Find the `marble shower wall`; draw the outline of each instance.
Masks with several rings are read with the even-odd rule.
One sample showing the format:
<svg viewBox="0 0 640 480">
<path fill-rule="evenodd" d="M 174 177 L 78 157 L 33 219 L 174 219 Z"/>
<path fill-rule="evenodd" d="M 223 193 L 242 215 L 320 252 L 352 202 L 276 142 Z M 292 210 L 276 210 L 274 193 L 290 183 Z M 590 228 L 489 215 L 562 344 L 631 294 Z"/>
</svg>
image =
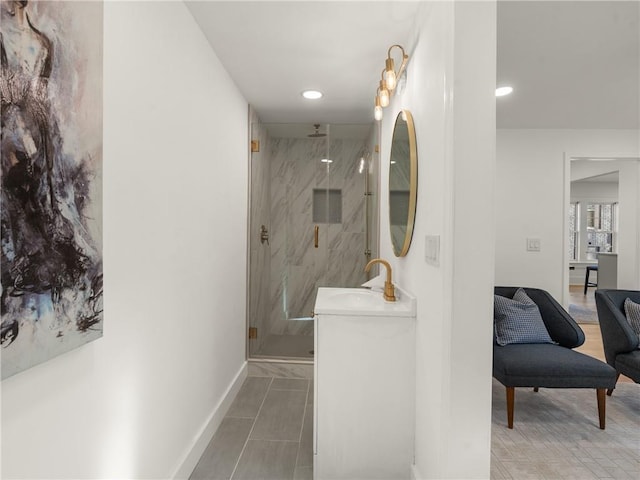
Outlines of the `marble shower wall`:
<svg viewBox="0 0 640 480">
<path fill-rule="evenodd" d="M 249 296 L 249 325 L 258 328 L 258 338 L 250 340 L 249 350 L 252 354 L 258 352 L 262 347 L 269 329 L 267 324 L 270 307 L 270 265 L 271 261 L 270 244 L 260 242 L 260 229 L 263 224 L 270 230 L 270 164 L 268 131 L 261 125 L 255 112 L 251 111 L 251 140 L 258 140 L 260 144 L 260 151 L 251 153 L 251 183 L 249 239 L 250 259 Z"/>
<path fill-rule="evenodd" d="M 313 335 L 313 321 L 290 319 L 311 317 L 317 288 L 321 286 L 356 286 L 366 281 L 365 267 L 365 177 L 367 170 L 360 171 L 361 158 L 371 155 L 365 140 L 323 138 L 271 138 L 269 145 L 271 192 L 270 210 L 271 238 L 270 281 L 270 333 Z M 342 190 L 342 223 L 313 223 L 313 190 L 328 188 Z M 319 248 L 314 248 L 314 225 L 320 227 Z M 334 161 L 329 164 L 320 162 L 324 157 Z"/>
</svg>

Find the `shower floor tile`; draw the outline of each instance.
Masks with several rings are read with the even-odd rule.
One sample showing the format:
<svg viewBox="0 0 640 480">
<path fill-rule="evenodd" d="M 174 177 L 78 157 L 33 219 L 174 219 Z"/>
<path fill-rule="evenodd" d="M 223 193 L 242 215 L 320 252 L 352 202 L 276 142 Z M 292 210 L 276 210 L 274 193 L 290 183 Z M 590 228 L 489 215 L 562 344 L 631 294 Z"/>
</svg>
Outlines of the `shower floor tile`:
<svg viewBox="0 0 640 480">
<path fill-rule="evenodd" d="M 261 349 L 254 356 L 276 357 L 313 358 L 314 338 L 312 335 L 269 335 L 266 339 Z"/>
</svg>

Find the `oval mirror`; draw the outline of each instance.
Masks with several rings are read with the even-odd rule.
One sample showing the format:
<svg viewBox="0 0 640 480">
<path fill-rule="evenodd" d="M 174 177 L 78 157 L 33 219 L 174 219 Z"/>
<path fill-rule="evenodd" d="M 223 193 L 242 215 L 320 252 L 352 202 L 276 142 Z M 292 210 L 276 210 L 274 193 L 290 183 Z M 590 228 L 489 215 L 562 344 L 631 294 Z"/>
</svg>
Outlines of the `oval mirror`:
<svg viewBox="0 0 640 480">
<path fill-rule="evenodd" d="M 395 255 L 401 257 L 407 255 L 411 242 L 415 217 L 417 193 L 417 151 L 414 122 L 411 113 L 407 110 L 402 110 L 397 116 L 393 132 L 390 160 L 389 181 L 389 203 L 391 239 Z"/>
</svg>

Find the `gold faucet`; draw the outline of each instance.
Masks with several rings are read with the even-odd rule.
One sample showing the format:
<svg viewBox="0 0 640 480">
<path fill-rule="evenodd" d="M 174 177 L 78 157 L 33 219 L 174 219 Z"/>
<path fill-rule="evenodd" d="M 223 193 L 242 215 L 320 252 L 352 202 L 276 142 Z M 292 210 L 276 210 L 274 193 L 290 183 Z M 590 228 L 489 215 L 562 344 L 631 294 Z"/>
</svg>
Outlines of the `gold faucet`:
<svg viewBox="0 0 640 480">
<path fill-rule="evenodd" d="M 386 281 L 385 281 L 383 297 L 386 300 L 392 302 L 396 301 L 394 286 L 392 282 L 392 268 L 388 261 L 379 258 L 369 261 L 365 267 L 365 272 L 368 272 L 373 264 L 380 263 L 386 267 Z"/>
</svg>

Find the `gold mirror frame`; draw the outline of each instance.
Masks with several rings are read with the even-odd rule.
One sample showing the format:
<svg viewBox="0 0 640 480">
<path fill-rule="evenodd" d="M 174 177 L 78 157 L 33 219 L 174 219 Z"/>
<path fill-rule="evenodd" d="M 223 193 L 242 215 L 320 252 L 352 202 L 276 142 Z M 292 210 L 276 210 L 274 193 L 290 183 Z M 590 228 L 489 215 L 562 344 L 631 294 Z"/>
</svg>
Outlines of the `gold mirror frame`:
<svg viewBox="0 0 640 480">
<path fill-rule="evenodd" d="M 418 170 L 416 137 L 413 118 L 409 110 L 403 110 L 398 113 L 393 130 L 389 169 L 389 220 L 391 240 L 394 252 L 397 257 L 402 257 L 407 255 L 411 244 L 414 226 L 417 200 L 417 176 Z"/>
</svg>

